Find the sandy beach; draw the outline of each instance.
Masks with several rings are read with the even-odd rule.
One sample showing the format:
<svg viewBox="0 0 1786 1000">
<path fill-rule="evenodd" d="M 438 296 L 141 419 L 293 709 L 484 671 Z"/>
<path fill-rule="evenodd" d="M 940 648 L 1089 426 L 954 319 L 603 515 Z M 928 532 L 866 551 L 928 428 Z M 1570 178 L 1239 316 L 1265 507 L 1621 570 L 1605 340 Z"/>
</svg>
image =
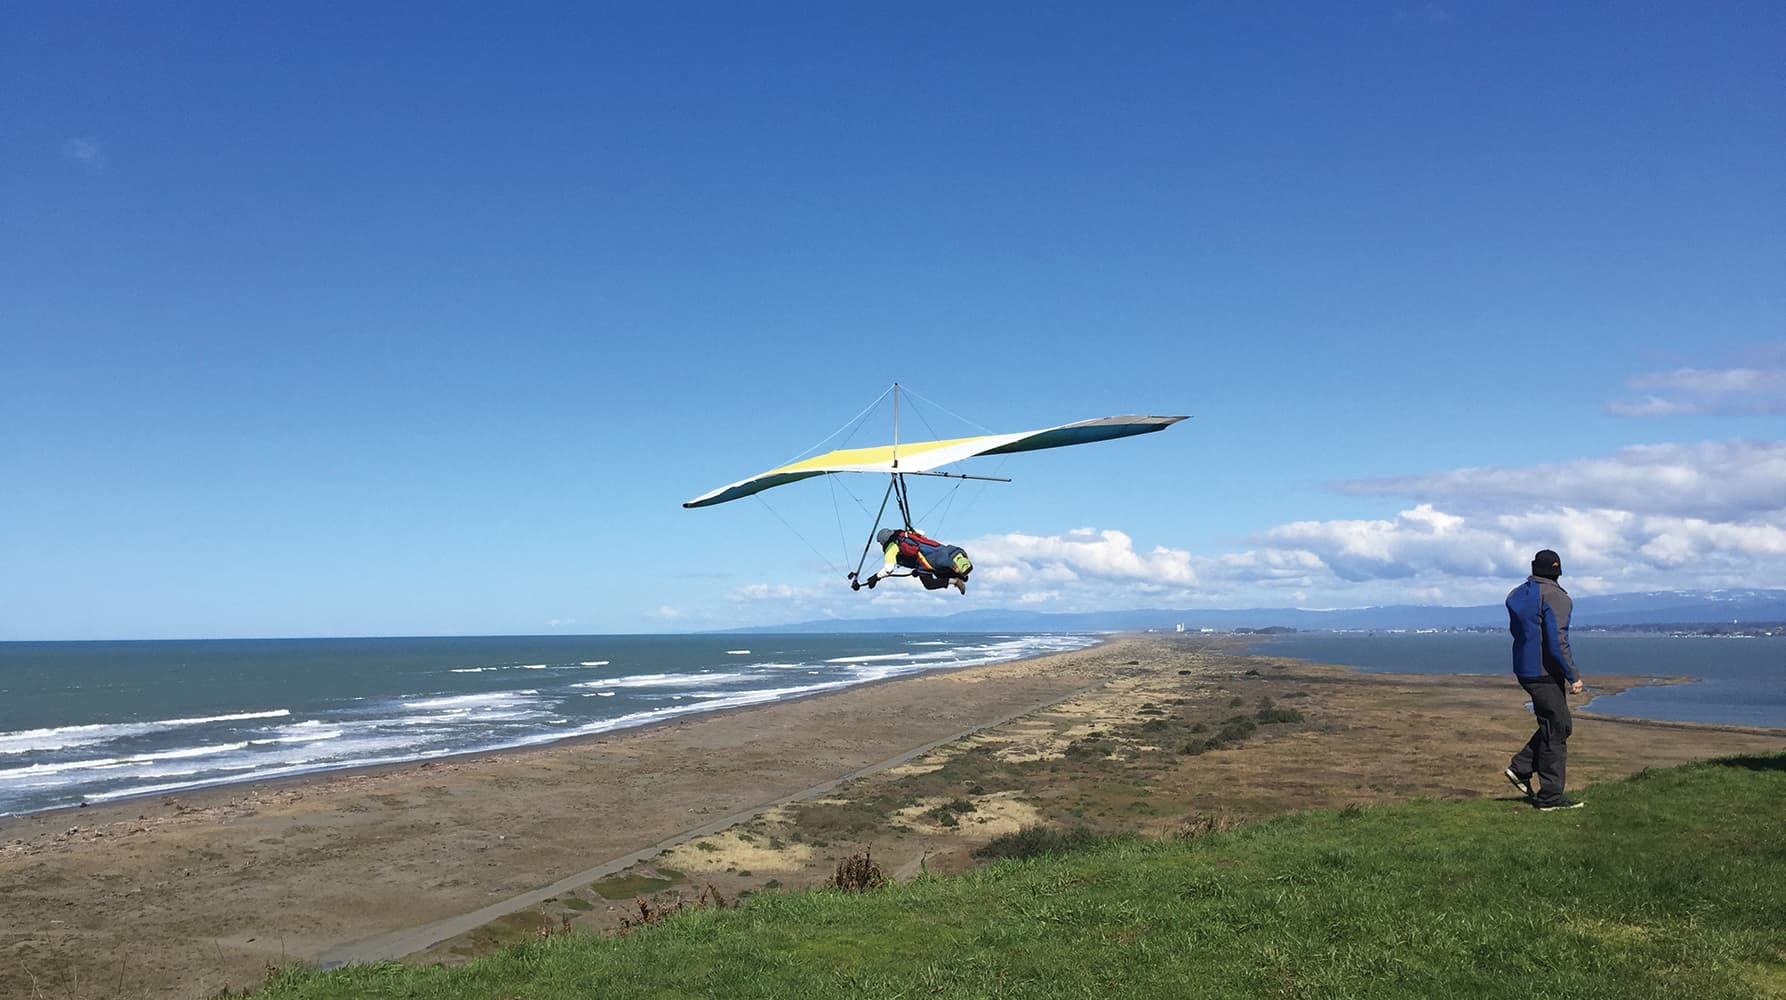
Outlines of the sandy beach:
<svg viewBox="0 0 1786 1000">
<path fill-rule="evenodd" d="M 724 898 L 817 885 L 848 855 L 865 850 L 894 878 L 967 867 L 974 847 L 1031 823 L 1162 834 L 1300 809 L 1415 797 L 1500 798 L 1523 810 L 1498 772 L 1532 727 L 1520 690 L 1504 677 L 1383 675 L 1238 654 L 1207 637 L 1131 636 L 1079 652 L 927 675 L 539 748 L 69 809 L 0 821 L 0 997 L 202 997 L 258 984 L 272 965 L 405 957 L 412 961 L 458 961 L 518 936 L 546 931 L 597 932 L 617 927 L 643 895 L 661 904 L 711 888 Z M 1571 746 L 1571 787 L 1714 755 L 1786 748 L 1786 731 L 1618 720 L 1580 714 Z M 1603 694 L 1647 679 L 1590 677 Z M 1226 724 L 1235 735 L 1218 747 L 1202 745 Z"/>
</svg>

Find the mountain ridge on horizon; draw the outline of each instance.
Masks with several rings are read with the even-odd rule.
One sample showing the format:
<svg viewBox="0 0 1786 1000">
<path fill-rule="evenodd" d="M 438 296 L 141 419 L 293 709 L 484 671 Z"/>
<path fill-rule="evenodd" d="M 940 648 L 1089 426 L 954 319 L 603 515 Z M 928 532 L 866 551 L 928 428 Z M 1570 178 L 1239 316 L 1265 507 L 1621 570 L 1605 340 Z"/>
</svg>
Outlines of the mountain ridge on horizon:
<svg viewBox="0 0 1786 1000">
<path fill-rule="evenodd" d="M 817 620 L 719 630 L 724 633 L 829 632 L 977 632 L 1014 630 L 1067 631 L 1187 627 L 1224 629 L 1282 627 L 1308 629 L 1505 627 L 1505 611 L 1501 604 L 1468 606 L 1391 605 L 1333 609 L 1271 608 L 1209 609 L 1129 609 L 1085 612 L 1043 612 L 1012 609 L 979 609 L 942 615 Z M 1786 589 L 1726 589 L 1707 591 L 1655 591 L 1576 597 L 1572 626 L 1698 625 L 1731 622 L 1761 624 L 1786 623 Z"/>
</svg>

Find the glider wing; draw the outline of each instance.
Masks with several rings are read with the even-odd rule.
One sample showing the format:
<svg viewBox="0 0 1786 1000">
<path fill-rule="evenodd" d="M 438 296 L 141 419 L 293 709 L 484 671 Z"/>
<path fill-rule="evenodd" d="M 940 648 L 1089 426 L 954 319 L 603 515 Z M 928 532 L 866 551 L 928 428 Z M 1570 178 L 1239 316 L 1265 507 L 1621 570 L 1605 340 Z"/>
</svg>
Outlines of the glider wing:
<svg viewBox="0 0 1786 1000">
<path fill-rule="evenodd" d="M 776 468 L 720 488 L 682 504 L 686 508 L 713 506 L 752 495 L 764 490 L 813 477 L 835 473 L 921 473 L 976 456 L 1007 454 L 1095 442 L 1159 431 L 1187 417 L 1125 415 L 1091 419 L 1035 431 L 920 442 L 833 451 Z"/>
</svg>

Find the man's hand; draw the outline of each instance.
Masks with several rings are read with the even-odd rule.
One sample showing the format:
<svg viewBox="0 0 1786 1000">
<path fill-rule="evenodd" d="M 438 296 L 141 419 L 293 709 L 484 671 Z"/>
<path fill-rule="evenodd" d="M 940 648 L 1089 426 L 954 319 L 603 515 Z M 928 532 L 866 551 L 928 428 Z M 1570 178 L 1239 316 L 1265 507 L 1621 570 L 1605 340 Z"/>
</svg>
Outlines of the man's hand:
<svg viewBox="0 0 1786 1000">
<path fill-rule="evenodd" d="M 1570 686 L 1571 693 L 1578 694 L 1582 693 L 1584 689 L 1584 682 L 1578 678 Z"/>
<path fill-rule="evenodd" d="M 871 576 L 868 580 L 866 585 L 870 590 L 874 589 L 878 580 L 878 576 Z"/>
</svg>

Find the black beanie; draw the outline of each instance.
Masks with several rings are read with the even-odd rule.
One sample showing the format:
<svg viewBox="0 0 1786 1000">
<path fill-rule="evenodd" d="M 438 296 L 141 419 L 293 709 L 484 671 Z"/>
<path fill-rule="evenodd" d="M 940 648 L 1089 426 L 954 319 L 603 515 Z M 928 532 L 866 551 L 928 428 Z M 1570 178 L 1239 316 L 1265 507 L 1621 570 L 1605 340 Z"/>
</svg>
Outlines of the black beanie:
<svg viewBox="0 0 1786 1000">
<path fill-rule="evenodd" d="M 1538 552 L 1534 557 L 1532 563 L 1532 575 L 1553 580 L 1560 578 L 1560 556 L 1553 550 L 1546 549 Z"/>
</svg>

